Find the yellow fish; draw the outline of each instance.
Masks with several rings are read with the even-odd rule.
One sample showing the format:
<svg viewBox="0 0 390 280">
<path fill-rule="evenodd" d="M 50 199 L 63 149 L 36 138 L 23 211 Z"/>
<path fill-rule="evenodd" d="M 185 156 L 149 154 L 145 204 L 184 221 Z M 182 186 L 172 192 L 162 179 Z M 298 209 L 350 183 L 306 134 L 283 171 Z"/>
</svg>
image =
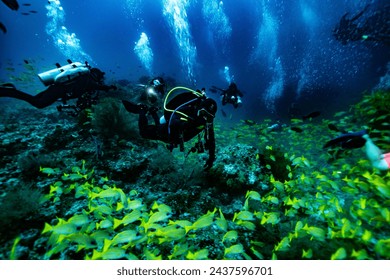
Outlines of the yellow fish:
<svg viewBox="0 0 390 280">
<path fill-rule="evenodd" d="M 222 241 L 223 243 L 224 241 L 235 242 L 237 240 L 238 236 L 238 235 L 237 231 L 233 230 L 229 231 L 223 236 Z"/>
<path fill-rule="evenodd" d="M 331 260 L 341 260 L 346 258 L 347 256 L 347 254 L 345 248 L 342 247 L 338 249 L 335 253 L 331 255 Z"/>
<path fill-rule="evenodd" d="M 237 245 L 233 245 L 227 248 L 225 248 L 224 252 L 224 256 L 227 256 L 235 254 L 239 254 L 244 253 L 244 249 L 242 245 L 243 244 L 235 244 Z"/>
<path fill-rule="evenodd" d="M 176 259 L 180 256 L 188 252 L 188 244 L 186 243 L 179 243 L 174 246 L 172 254 L 167 257 L 170 259 Z"/>
<path fill-rule="evenodd" d="M 204 260 L 208 258 L 208 253 L 209 253 L 207 249 L 203 249 L 198 251 L 193 253 L 194 252 L 189 251 L 186 257 L 188 260 Z"/>
<path fill-rule="evenodd" d="M 186 233 L 184 229 L 175 225 L 171 225 L 169 226 L 157 229 L 155 234 L 158 236 L 160 236 L 159 241 L 160 244 L 166 242 L 177 240 L 179 240 L 185 237 Z"/>
<path fill-rule="evenodd" d="M 52 232 L 58 234 L 66 235 L 71 234 L 77 232 L 77 228 L 74 224 L 63 221 L 65 220 L 59 219 L 59 223 L 55 226 L 51 226 L 50 224 L 46 223 L 45 224 L 42 234 L 49 232 Z"/>
<path fill-rule="evenodd" d="M 141 215 L 141 213 L 138 209 L 134 210 L 130 213 L 123 217 L 121 220 L 114 218 L 113 228 L 116 229 L 119 225 L 123 225 L 125 226 L 136 221 L 140 219 Z"/>
<path fill-rule="evenodd" d="M 187 226 L 185 227 L 186 233 L 191 230 L 196 230 L 205 227 L 209 226 L 213 223 L 214 215 L 217 209 L 215 208 L 213 212 L 208 211 L 208 213 L 202 216 L 190 226 Z"/>
<path fill-rule="evenodd" d="M 100 260 L 98 259 L 106 260 L 121 259 L 125 257 L 126 252 L 124 249 L 120 248 L 117 248 L 113 247 L 115 248 L 111 248 L 106 251 L 102 252 L 98 252 L 97 250 L 93 250 L 92 260 Z"/>
<path fill-rule="evenodd" d="M 137 236 L 137 232 L 134 230 L 126 230 L 124 231 L 123 231 L 114 236 L 114 237 L 112 240 L 110 245 L 113 246 L 123 243 L 131 243 L 135 240 L 139 238 L 139 236 Z"/>
</svg>

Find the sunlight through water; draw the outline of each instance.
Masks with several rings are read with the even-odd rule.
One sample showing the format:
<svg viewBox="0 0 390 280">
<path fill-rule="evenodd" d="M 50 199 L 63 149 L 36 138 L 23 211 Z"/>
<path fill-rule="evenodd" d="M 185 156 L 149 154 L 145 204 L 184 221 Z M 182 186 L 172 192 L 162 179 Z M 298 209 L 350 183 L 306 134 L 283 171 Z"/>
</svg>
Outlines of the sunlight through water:
<svg viewBox="0 0 390 280">
<path fill-rule="evenodd" d="M 47 12 L 47 16 L 49 20 L 46 26 L 46 30 L 47 34 L 51 36 L 55 45 L 65 57 L 75 61 L 79 61 L 84 62 L 84 61 L 93 62 L 92 58 L 84 52 L 80 44 L 80 41 L 77 37 L 75 33 L 70 33 L 64 25 L 65 19 L 65 12 L 59 0 L 49 1 L 49 5 L 46 5 Z"/>
</svg>

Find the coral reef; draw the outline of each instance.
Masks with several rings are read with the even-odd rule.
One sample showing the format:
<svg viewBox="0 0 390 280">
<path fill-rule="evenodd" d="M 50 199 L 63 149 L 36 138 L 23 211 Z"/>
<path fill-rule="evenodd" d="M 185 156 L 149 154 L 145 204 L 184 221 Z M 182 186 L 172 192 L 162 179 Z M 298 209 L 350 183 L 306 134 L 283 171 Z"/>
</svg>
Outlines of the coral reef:
<svg viewBox="0 0 390 280">
<path fill-rule="evenodd" d="M 108 141 L 114 139 L 129 139 L 133 138 L 138 135 L 138 129 L 137 122 L 135 117 L 132 118 L 130 114 L 126 112 L 126 111 L 119 100 L 111 98 L 105 98 L 100 101 L 99 104 L 94 107 L 92 111 L 92 123 L 93 129 L 104 141 Z"/>
<path fill-rule="evenodd" d="M 244 193 L 249 189 L 257 189 L 260 187 L 263 177 L 262 173 L 263 171 L 259 161 L 259 151 L 255 147 L 243 144 L 237 144 L 219 148 L 219 149 L 217 158 L 210 174 L 210 183 L 212 183 L 224 191 L 233 193 L 238 192 Z"/>
<path fill-rule="evenodd" d="M 23 230 L 30 229 L 31 225 L 36 224 L 40 216 L 39 211 L 41 206 L 40 201 L 43 193 L 32 185 L 21 184 L 17 184 L 14 186 L 8 186 L 7 190 L 0 198 L 0 241 L 1 243 Z"/>
<path fill-rule="evenodd" d="M 142 139 L 130 129 L 127 136 L 119 124 L 95 134 L 88 130 L 94 129 L 92 117 L 87 114 L 78 122 L 51 110 L 38 114 L 19 114 L 17 118 L 10 117 L 0 128 L 0 148 L 2 167 L 0 171 L 1 259 L 390 259 L 389 238 L 390 213 L 388 209 L 390 196 L 390 174 L 373 169 L 362 150 L 355 150 L 341 156 L 329 164 L 329 156 L 322 148 L 324 143 L 340 133 L 328 129 L 329 123 L 337 123 L 340 130 L 355 130 L 370 127 L 369 133 L 384 151 L 389 151 L 388 111 L 382 109 L 386 93 L 365 95 L 362 102 L 351 107 L 350 112 L 337 112 L 331 120 L 291 120 L 292 125 L 302 128 L 299 134 L 286 126 L 277 131 L 266 132 L 270 121 L 235 124 L 232 130 L 224 129 L 220 120 L 216 120 L 217 158 L 214 167 L 206 173 L 203 169 L 205 154 L 189 154 L 176 151 L 170 153 L 162 143 Z M 98 156 L 98 140 L 104 137 L 103 153 Z M 116 106 L 109 102 L 109 106 L 100 110 L 115 111 Z M 118 124 L 125 122 L 124 117 Z"/>
</svg>

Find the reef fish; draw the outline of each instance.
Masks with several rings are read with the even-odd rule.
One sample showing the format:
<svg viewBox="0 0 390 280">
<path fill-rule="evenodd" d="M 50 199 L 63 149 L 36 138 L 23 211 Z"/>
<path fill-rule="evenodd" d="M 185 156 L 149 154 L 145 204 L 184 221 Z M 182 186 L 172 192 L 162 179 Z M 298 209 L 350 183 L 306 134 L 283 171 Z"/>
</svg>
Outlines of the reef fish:
<svg viewBox="0 0 390 280">
<path fill-rule="evenodd" d="M 366 130 L 362 130 L 362 131 L 351 133 L 344 134 L 329 141 L 325 144 L 323 148 L 326 149 L 326 148 L 338 146 L 344 149 L 352 149 L 359 148 L 364 146 L 366 141 L 362 136 L 367 133 Z"/>
<path fill-rule="evenodd" d="M 250 125 L 251 125 L 251 126 L 256 124 L 256 122 L 252 120 L 247 119 L 243 121 L 246 123 L 244 124 Z"/>
<path fill-rule="evenodd" d="M 11 10 L 15 10 L 15 11 L 19 9 L 19 5 L 17 1 L 15 0 L 2 0 L 3 3 L 8 6 Z"/>
<path fill-rule="evenodd" d="M 339 132 L 340 130 L 333 124 L 329 123 L 328 126 L 329 129 L 333 131 Z"/>
<path fill-rule="evenodd" d="M 302 129 L 298 127 L 290 127 L 290 129 L 294 131 L 299 133 L 303 132 L 303 129 Z"/>
<path fill-rule="evenodd" d="M 331 123 L 329 123 L 328 126 L 329 129 L 333 131 L 344 133 L 344 134 L 347 133 L 345 130 L 340 129 L 333 124 Z"/>
<path fill-rule="evenodd" d="M 0 23 L 0 29 L 4 32 L 2 33 L 7 33 L 7 30 L 5 26 L 1 21 Z"/>
<path fill-rule="evenodd" d="M 302 117 L 303 120 L 311 118 L 314 118 L 320 116 L 321 112 L 319 111 L 315 111 L 313 112 L 312 112 Z"/>
</svg>

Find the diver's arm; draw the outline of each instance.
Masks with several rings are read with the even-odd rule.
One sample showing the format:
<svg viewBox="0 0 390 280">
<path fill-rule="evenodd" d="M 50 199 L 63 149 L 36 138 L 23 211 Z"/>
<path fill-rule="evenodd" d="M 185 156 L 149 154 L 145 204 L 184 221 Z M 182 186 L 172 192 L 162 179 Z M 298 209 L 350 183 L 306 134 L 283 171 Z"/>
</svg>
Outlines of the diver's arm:
<svg viewBox="0 0 390 280">
<path fill-rule="evenodd" d="M 364 14 L 370 5 L 369 3 L 368 5 L 366 5 L 364 9 L 352 18 L 349 20 L 352 22 L 356 20 Z"/>
<path fill-rule="evenodd" d="M 106 91 L 106 92 L 112 89 L 115 90 L 118 88 L 114 85 L 110 85 L 110 86 L 104 84 L 104 83 L 103 79 L 96 79 L 93 75 L 89 74 L 91 75 L 86 75 L 79 77 L 79 86 L 78 86 L 82 91 L 97 90 L 102 91 Z M 84 83 L 85 83 L 85 85 L 81 85 Z"/>
</svg>

